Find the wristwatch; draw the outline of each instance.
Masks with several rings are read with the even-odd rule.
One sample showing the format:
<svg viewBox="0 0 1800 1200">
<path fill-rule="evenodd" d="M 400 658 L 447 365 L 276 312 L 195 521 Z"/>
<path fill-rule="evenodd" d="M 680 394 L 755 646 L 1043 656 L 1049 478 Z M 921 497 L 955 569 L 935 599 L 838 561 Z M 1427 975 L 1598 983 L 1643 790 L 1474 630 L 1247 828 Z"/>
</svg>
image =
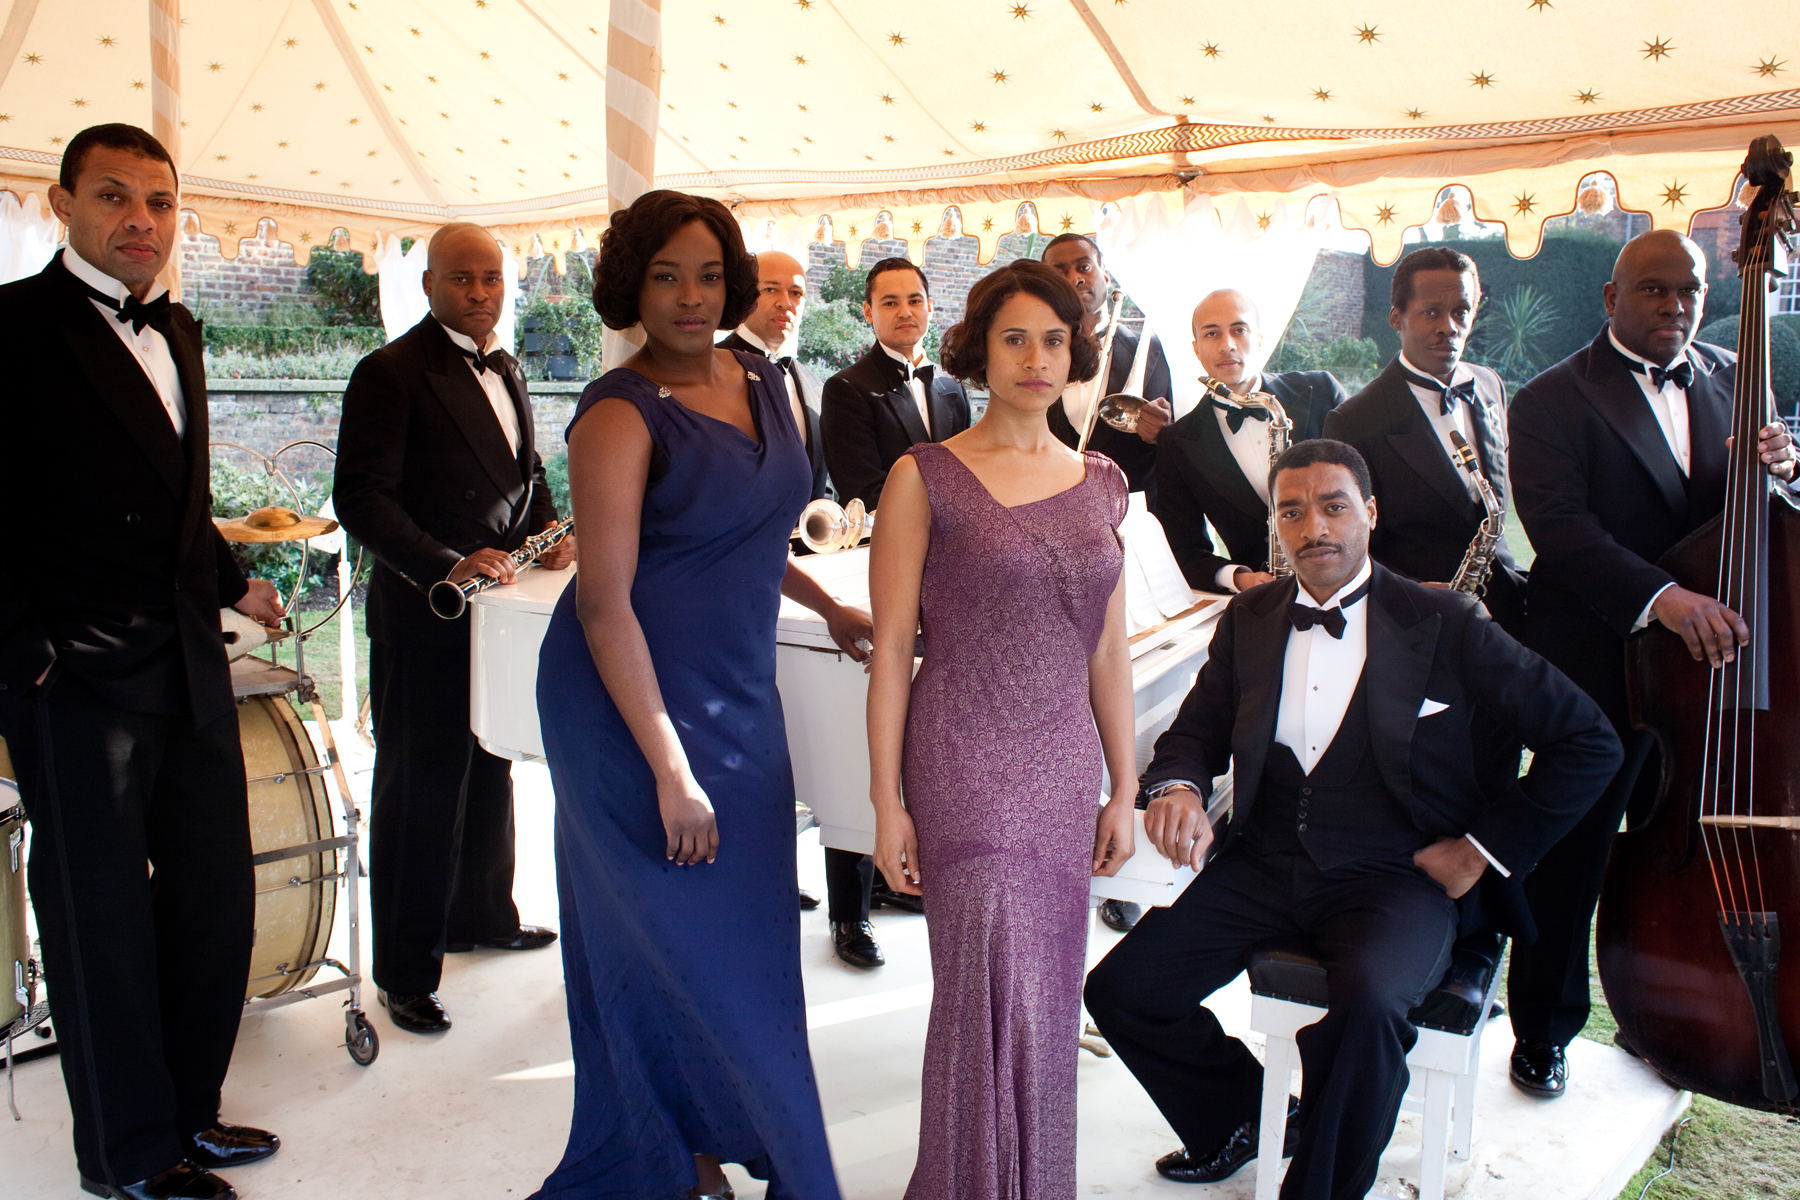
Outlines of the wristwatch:
<svg viewBox="0 0 1800 1200">
<path fill-rule="evenodd" d="M 1185 789 L 1193 792 L 1204 801 L 1204 794 L 1197 785 L 1187 779 L 1169 779 L 1161 782 L 1140 794 L 1138 807 L 1147 808 L 1149 802 L 1159 798 L 1175 790 Z"/>
</svg>

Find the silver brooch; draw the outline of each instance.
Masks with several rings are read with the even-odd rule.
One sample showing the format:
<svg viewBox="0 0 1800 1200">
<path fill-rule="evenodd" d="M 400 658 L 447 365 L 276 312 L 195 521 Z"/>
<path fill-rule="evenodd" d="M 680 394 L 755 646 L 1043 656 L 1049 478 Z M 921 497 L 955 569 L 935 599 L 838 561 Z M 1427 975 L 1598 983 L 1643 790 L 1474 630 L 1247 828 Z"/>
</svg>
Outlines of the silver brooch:
<svg viewBox="0 0 1800 1200">
<path fill-rule="evenodd" d="M 750 381 L 761 382 L 760 376 L 759 376 L 753 372 L 746 371 L 746 376 Z"/>
<path fill-rule="evenodd" d="M 673 392 L 665 386 L 659 386 L 657 394 L 659 398 L 667 399 L 672 398 Z"/>
</svg>

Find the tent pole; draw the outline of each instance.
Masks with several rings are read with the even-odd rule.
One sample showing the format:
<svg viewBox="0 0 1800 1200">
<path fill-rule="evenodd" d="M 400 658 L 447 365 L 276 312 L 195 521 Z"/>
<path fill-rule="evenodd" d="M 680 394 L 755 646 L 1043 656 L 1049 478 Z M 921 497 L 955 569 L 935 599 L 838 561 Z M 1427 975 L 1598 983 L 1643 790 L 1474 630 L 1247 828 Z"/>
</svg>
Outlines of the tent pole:
<svg viewBox="0 0 1800 1200">
<path fill-rule="evenodd" d="M 617 213 L 654 186 L 654 163 L 660 103 L 660 83 L 662 71 L 661 0 L 611 0 L 607 44 L 606 108 L 606 138 L 608 213 Z M 642 333 L 635 329 L 622 333 L 608 329 L 603 332 L 602 358 L 605 369 L 619 365 L 641 345 Z"/>
<path fill-rule="evenodd" d="M 164 147 L 177 165 L 177 184 L 179 188 L 181 152 L 180 87 L 180 23 L 179 0 L 149 0 L 149 14 L 152 86 L 152 134 Z M 180 233 L 160 277 L 174 301 L 181 300 Z"/>
</svg>

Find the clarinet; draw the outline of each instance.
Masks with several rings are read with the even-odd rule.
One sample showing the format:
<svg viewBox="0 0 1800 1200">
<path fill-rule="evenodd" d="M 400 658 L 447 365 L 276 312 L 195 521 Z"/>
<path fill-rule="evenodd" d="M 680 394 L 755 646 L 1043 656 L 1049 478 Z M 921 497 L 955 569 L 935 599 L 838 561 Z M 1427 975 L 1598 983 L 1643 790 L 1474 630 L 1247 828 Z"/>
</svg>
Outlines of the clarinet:
<svg viewBox="0 0 1800 1200">
<path fill-rule="evenodd" d="M 1450 587 L 1478 599 L 1484 594 L 1499 545 L 1504 533 L 1505 513 L 1491 484 L 1479 467 L 1476 453 L 1459 431 L 1451 430 L 1450 437 L 1457 462 L 1471 477 L 1481 498 L 1486 514 L 1458 569 L 1450 583 Z"/>
<path fill-rule="evenodd" d="M 445 579 L 434 583 L 427 592 L 430 608 L 440 619 L 453 620 L 462 616 L 471 597 L 500 583 L 497 579 L 484 575 L 479 575 L 458 584 Z M 541 532 L 530 536 L 521 547 L 509 555 L 515 569 L 521 570 L 535 563 L 538 558 L 558 544 L 573 531 L 574 518 L 569 516 Z"/>
</svg>

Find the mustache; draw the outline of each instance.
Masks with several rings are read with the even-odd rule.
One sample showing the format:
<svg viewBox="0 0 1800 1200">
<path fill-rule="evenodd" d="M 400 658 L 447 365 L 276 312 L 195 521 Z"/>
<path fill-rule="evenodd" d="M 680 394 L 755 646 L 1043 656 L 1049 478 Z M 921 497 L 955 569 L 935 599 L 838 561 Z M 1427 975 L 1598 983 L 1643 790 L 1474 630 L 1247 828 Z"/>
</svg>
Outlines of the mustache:
<svg viewBox="0 0 1800 1200">
<path fill-rule="evenodd" d="M 1344 550 L 1344 545 L 1326 538 L 1317 538 L 1304 541 L 1296 550 L 1297 555 L 1315 549 L 1329 549 L 1340 552 Z"/>
</svg>

